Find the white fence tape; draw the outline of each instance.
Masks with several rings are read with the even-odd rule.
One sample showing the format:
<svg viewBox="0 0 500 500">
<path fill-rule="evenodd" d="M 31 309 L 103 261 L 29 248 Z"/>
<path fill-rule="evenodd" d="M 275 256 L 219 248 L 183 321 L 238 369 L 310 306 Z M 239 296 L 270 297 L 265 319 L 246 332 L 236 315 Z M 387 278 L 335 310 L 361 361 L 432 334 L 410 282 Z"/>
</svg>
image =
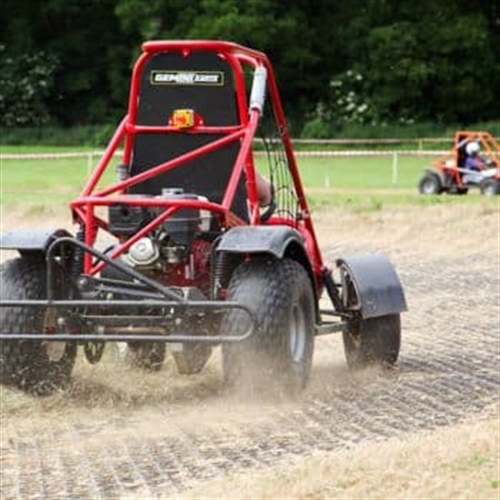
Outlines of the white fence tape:
<svg viewBox="0 0 500 500">
<path fill-rule="evenodd" d="M 440 151 L 433 150 L 435 151 L 401 150 L 384 150 L 380 151 L 366 150 L 340 150 L 336 151 L 328 150 L 323 151 L 320 150 L 316 151 L 295 151 L 295 155 L 298 157 L 333 157 L 337 156 L 344 157 L 354 156 L 352 157 L 375 156 L 392 156 L 396 155 L 415 156 L 437 156 L 446 154 L 449 151 L 438 150 Z"/>
<path fill-rule="evenodd" d="M 379 156 L 392 157 L 391 174 L 392 185 L 398 183 L 398 162 L 399 156 L 432 156 L 436 157 L 444 154 L 448 151 L 434 150 L 435 151 L 408 150 L 385 150 L 379 151 L 375 150 L 318 150 L 316 151 L 294 151 L 297 157 L 325 158 L 340 157 L 362 157 Z M 51 160 L 85 158 L 87 159 L 87 175 L 90 175 L 94 167 L 94 160 L 101 157 L 104 151 L 91 151 L 89 152 L 40 153 L 0 154 L 0 162 L 6 160 Z M 266 151 L 256 151 L 255 155 L 262 156 L 268 155 Z M 325 181 L 325 188 L 330 188 L 330 181 L 328 175 Z M 117 151 L 113 156 L 121 156 L 122 151 Z"/>
<path fill-rule="evenodd" d="M 333 157 L 337 156 L 344 157 L 351 156 L 355 157 L 370 156 L 392 156 L 396 155 L 415 156 L 439 156 L 447 153 L 449 151 L 437 150 L 430 151 L 410 150 L 383 150 L 379 151 L 369 150 L 318 150 L 316 151 L 295 151 L 296 157 Z M 93 151 L 91 152 L 76 152 L 54 153 L 17 153 L 0 154 L 0 161 L 7 160 L 44 160 L 55 159 L 78 158 L 94 158 L 102 156 L 103 151 Z M 258 155 L 266 155 L 266 151 L 254 151 Z M 122 152 L 116 152 L 114 156 L 120 156 Z"/>
<path fill-rule="evenodd" d="M 384 150 L 380 151 L 368 150 L 320 150 L 316 151 L 294 151 L 297 157 L 325 158 L 340 157 L 354 157 L 387 156 L 392 157 L 392 162 L 391 173 L 392 183 L 396 184 L 398 180 L 398 160 L 399 156 L 439 156 L 445 154 L 447 151 L 396 150 Z M 0 154 L 0 161 L 9 160 L 47 160 L 87 158 L 87 174 L 89 176 L 94 167 L 94 159 L 101 157 L 104 151 L 92 151 L 90 152 L 41 153 L 5 154 Z M 264 151 L 256 151 L 255 154 L 259 156 L 264 156 L 268 154 Z M 117 151 L 114 156 L 120 156 L 123 152 Z M 325 182 L 325 187 L 329 187 L 329 178 Z"/>
<path fill-rule="evenodd" d="M 403 144 L 416 143 L 414 144 L 429 143 L 452 143 L 454 139 L 446 138 L 391 138 L 362 138 L 318 139 L 296 138 L 292 139 L 292 143 L 315 144 Z"/>
<path fill-rule="evenodd" d="M 0 154 L 0 160 L 40 160 L 55 159 L 76 158 L 80 158 L 99 157 L 104 153 L 101 151 L 93 151 L 91 152 L 76 152 L 54 153 L 25 153 L 15 154 L 17 153 Z M 115 156 L 122 153 L 117 152 Z"/>
</svg>

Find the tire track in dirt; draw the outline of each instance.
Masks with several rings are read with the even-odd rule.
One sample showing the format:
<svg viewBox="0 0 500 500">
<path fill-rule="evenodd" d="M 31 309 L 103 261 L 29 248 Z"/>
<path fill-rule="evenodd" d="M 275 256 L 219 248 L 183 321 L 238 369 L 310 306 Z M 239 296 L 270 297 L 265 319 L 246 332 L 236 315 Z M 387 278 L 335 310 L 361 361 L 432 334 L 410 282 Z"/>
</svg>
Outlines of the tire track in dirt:
<svg viewBox="0 0 500 500">
<path fill-rule="evenodd" d="M 404 283 L 410 309 L 403 319 L 403 344 L 399 367 L 389 371 L 371 369 L 361 374 L 350 373 L 344 365 L 336 365 L 342 347 L 338 338 L 317 339 L 317 354 L 310 387 L 299 401 L 276 403 L 262 402 L 262 418 L 242 418 L 241 423 L 225 424 L 225 411 L 210 412 L 211 425 L 208 430 L 203 426 L 204 409 L 213 403 L 199 396 L 188 404 L 199 405 L 200 429 L 194 428 L 183 423 L 184 408 L 146 407 L 136 412 L 119 412 L 115 417 L 93 421 L 60 414 L 48 431 L 37 433 L 36 427 L 8 425 L 7 436 L 1 443 L 1 499 L 46 498 L 106 498 L 172 496 L 209 478 L 222 477 L 229 472 L 274 464 L 291 456 L 350 447 L 367 440 L 382 440 L 416 431 L 454 424 L 499 403 L 499 381 L 500 346 L 498 318 L 499 284 L 495 256 L 490 254 L 452 258 L 397 259 L 398 269 Z"/>
</svg>

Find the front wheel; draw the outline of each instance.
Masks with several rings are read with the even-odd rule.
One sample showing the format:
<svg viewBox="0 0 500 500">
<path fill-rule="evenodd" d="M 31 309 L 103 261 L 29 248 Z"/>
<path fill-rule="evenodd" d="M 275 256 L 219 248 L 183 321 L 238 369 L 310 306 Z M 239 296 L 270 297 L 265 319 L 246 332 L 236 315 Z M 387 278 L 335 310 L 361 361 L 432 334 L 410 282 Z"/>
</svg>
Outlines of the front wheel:
<svg viewBox="0 0 500 500">
<path fill-rule="evenodd" d="M 377 364 L 387 366 L 391 366 L 396 363 L 399 353 L 401 341 L 401 325 L 399 313 L 385 316 L 367 319 L 355 318 L 348 323 L 347 330 L 343 332 L 344 350 L 349 368 L 361 368 Z"/>
<path fill-rule="evenodd" d="M 8 383 L 38 395 L 47 395 L 67 385 L 70 379 L 76 356 L 76 342 L 46 342 L 37 340 L 2 341 L 0 353 L 0 375 L 2 383 Z M 46 298 L 46 265 L 43 256 L 20 257 L 0 265 L 0 298 L 4 300 L 26 299 L 39 300 Z M 56 329 L 56 310 L 38 308 L 20 307 L 0 307 L 0 322 L 3 334 L 16 333 L 49 334 Z M 56 272 L 56 277 L 61 285 L 62 272 Z"/>
<path fill-rule="evenodd" d="M 431 195 L 435 195 L 439 194 L 443 191 L 443 187 L 439 178 L 436 174 L 426 173 L 422 178 L 419 183 L 419 192 L 422 194 Z"/>
<path fill-rule="evenodd" d="M 240 265 L 234 273 L 230 281 L 227 299 L 247 306 L 254 314 L 256 329 L 251 337 L 245 341 L 223 345 L 223 365 L 225 381 L 232 386 L 242 383 L 246 386 L 250 383 L 250 388 L 268 387 L 277 383 L 279 388 L 290 394 L 294 394 L 306 387 L 311 369 L 315 329 L 315 300 L 311 281 L 303 266 L 293 260 L 257 259 Z M 247 330 L 249 323 L 247 315 L 241 311 L 236 309 L 228 312 L 222 322 L 222 332 L 226 335 L 241 335 Z"/>
</svg>

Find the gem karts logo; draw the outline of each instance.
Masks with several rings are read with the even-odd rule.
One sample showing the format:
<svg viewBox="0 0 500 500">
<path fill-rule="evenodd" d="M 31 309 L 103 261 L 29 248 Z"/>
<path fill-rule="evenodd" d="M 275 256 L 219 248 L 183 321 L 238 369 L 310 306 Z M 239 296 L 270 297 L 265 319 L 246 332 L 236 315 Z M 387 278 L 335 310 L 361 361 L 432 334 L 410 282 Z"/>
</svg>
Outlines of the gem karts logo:
<svg viewBox="0 0 500 500">
<path fill-rule="evenodd" d="M 191 85 L 214 86 L 222 86 L 224 83 L 224 74 L 221 72 L 197 71 L 160 71 L 156 70 L 151 72 L 151 84 L 156 85 Z"/>
</svg>

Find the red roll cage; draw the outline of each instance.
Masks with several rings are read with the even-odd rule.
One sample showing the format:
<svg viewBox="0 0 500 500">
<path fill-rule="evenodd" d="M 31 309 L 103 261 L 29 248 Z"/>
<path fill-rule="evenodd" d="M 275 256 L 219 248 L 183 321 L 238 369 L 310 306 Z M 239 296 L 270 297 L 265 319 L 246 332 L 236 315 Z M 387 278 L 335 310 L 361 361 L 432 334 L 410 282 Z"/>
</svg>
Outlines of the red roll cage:
<svg viewBox="0 0 500 500">
<path fill-rule="evenodd" d="M 248 223 L 233 213 L 231 209 L 239 181 L 245 175 L 249 209 L 249 225 L 262 224 L 256 187 L 256 173 L 252 149 L 252 142 L 256 134 L 262 112 L 261 107 L 249 104 L 244 75 L 244 67 L 265 68 L 267 75 L 267 89 L 296 196 L 299 212 L 296 218 L 272 217 L 265 224 L 285 224 L 296 228 L 304 237 L 313 271 L 318 278 L 323 269 L 323 264 L 304 191 L 299 174 L 284 113 L 273 70 L 269 60 L 265 54 L 234 43 L 217 41 L 153 41 L 142 44 L 143 52 L 134 66 L 127 114 L 120 123 L 97 166 L 77 199 L 71 202 L 75 222 L 82 227 L 82 240 L 91 247 L 95 242 L 99 229 L 108 231 L 108 222 L 96 213 L 96 208 L 119 203 L 134 206 L 161 207 L 165 210 L 132 236 L 121 240 L 108 256 L 118 258 L 140 239 L 182 208 L 196 208 L 218 214 L 225 228 Z M 239 125 L 212 127 L 198 121 L 188 128 L 181 128 L 168 124 L 164 126 L 137 125 L 137 104 L 140 96 L 141 74 L 147 62 L 158 53 L 172 51 L 181 52 L 184 56 L 196 51 L 215 52 L 230 65 L 234 78 Z M 130 187 L 174 169 L 224 146 L 239 142 L 239 151 L 221 203 L 198 200 L 176 200 L 131 196 L 126 195 Z M 136 134 L 221 134 L 219 138 L 130 177 L 103 188 L 97 187 L 119 146 L 124 143 L 122 163 L 129 166 L 132 158 L 134 141 Z M 87 274 L 96 274 L 105 266 L 103 262 L 93 263 L 91 253 L 85 252 L 83 272 Z"/>
</svg>

